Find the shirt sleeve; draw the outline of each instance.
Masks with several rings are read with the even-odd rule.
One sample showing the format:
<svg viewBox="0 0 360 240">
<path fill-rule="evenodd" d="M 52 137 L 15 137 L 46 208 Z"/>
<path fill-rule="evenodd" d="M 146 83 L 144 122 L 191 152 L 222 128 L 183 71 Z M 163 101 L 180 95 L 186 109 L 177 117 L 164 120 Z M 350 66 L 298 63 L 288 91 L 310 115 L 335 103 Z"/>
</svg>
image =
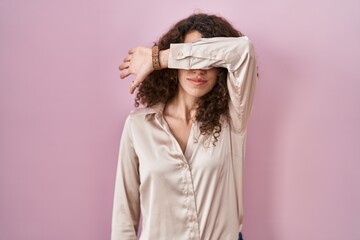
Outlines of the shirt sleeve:
<svg viewBox="0 0 360 240">
<path fill-rule="evenodd" d="M 252 44 L 248 37 L 226 37 L 204 38 L 192 43 L 187 43 L 171 44 L 168 62 L 168 67 L 176 69 L 207 69 L 215 67 L 222 67 L 228 69 L 228 88 L 230 96 L 229 108 L 231 120 L 231 125 L 236 132 L 242 132 L 246 130 L 247 121 L 251 111 L 253 100 L 257 76 L 257 70 L 254 49 Z"/>
<path fill-rule="evenodd" d="M 139 191 L 140 181 L 138 167 L 139 165 L 137 156 L 134 150 L 131 129 L 131 119 L 128 117 L 125 123 L 120 144 L 118 161 L 116 177 L 114 198 L 112 222 L 111 240 L 136 240 L 140 215 L 140 200 Z"/>
</svg>

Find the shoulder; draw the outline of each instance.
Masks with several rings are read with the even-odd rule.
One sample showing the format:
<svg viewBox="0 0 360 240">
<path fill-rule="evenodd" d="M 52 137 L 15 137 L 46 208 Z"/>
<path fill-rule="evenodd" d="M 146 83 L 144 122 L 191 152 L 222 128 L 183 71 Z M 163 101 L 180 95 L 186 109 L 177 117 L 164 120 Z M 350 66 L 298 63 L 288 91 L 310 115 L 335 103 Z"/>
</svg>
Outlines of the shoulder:
<svg viewBox="0 0 360 240">
<path fill-rule="evenodd" d="M 157 104 L 157 105 L 150 107 L 145 107 L 137 108 L 131 111 L 128 116 L 127 119 L 128 122 L 132 122 L 138 124 L 145 123 L 143 122 L 149 119 L 149 117 L 150 117 L 160 113 L 163 109 L 163 104 Z"/>
<path fill-rule="evenodd" d="M 147 107 L 140 107 L 142 108 L 138 108 L 134 109 L 129 113 L 128 118 L 133 119 L 141 118 L 145 118 L 146 115 L 150 112 L 151 112 L 151 109 Z"/>
<path fill-rule="evenodd" d="M 126 119 L 126 123 L 129 124 L 134 124 L 134 123 L 138 124 L 144 121 L 145 120 L 147 115 L 150 114 L 151 111 L 152 110 L 146 107 L 140 107 L 142 108 L 137 108 L 132 110 L 128 115 Z"/>
<path fill-rule="evenodd" d="M 145 117 L 147 114 L 147 108 L 139 108 L 132 110 L 125 119 L 123 127 L 123 133 L 125 132 L 131 135 L 133 135 L 133 130 L 138 129 L 139 126 L 143 126 L 144 125 Z"/>
<path fill-rule="evenodd" d="M 126 118 L 124 123 L 123 132 L 125 132 L 129 134 L 129 136 L 140 136 L 144 133 L 145 129 L 150 129 L 152 125 L 152 120 L 156 114 L 157 112 L 157 108 L 151 107 L 140 107 L 142 108 L 137 108 L 131 111 Z"/>
</svg>

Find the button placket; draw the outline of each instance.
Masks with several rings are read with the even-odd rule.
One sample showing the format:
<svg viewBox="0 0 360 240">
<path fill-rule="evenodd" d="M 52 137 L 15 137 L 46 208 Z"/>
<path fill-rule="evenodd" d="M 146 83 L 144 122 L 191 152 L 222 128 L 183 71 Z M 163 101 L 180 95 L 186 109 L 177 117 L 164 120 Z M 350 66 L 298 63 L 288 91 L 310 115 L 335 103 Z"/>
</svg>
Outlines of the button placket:
<svg viewBox="0 0 360 240">
<path fill-rule="evenodd" d="M 181 190 L 184 195 L 184 204 L 186 213 L 188 232 L 188 238 L 193 239 L 199 240 L 200 238 L 197 219 L 197 211 L 195 199 L 194 189 L 194 185 L 192 177 L 191 169 L 189 163 L 188 163 L 184 154 L 181 154 L 181 163 L 179 163 L 180 172 L 181 176 L 180 182 Z M 182 152 L 180 146 L 172 134 L 166 122 L 161 118 L 157 118 L 160 125 L 168 134 L 172 139 L 178 150 Z"/>
<path fill-rule="evenodd" d="M 181 166 L 183 170 L 182 172 L 183 182 L 183 187 L 182 191 L 184 194 L 185 203 L 186 207 L 187 223 L 188 231 L 190 239 L 200 239 L 197 218 L 197 212 L 195 196 L 193 182 L 190 165 L 187 163 L 182 163 Z"/>
</svg>

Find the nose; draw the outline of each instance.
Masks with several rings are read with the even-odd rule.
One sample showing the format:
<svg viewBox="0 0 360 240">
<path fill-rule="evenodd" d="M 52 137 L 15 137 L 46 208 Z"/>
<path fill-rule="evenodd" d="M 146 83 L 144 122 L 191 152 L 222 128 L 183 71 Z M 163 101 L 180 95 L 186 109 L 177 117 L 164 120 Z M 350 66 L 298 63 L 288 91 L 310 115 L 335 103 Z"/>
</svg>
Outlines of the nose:
<svg viewBox="0 0 360 240">
<path fill-rule="evenodd" d="M 193 69 L 192 72 L 196 75 L 204 75 L 206 72 L 206 70 L 202 69 Z"/>
</svg>

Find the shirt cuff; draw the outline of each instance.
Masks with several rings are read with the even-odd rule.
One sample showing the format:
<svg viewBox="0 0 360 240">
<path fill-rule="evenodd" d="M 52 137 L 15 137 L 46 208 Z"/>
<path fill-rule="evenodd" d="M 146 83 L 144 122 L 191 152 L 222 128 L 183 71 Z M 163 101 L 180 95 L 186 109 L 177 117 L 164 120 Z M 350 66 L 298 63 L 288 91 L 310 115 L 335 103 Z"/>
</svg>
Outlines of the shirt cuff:
<svg viewBox="0 0 360 240">
<path fill-rule="evenodd" d="M 168 68 L 179 69 L 190 69 L 191 65 L 189 56 L 191 56 L 192 43 L 182 43 L 178 44 L 171 44 L 170 47 L 170 51 L 168 61 Z"/>
</svg>

